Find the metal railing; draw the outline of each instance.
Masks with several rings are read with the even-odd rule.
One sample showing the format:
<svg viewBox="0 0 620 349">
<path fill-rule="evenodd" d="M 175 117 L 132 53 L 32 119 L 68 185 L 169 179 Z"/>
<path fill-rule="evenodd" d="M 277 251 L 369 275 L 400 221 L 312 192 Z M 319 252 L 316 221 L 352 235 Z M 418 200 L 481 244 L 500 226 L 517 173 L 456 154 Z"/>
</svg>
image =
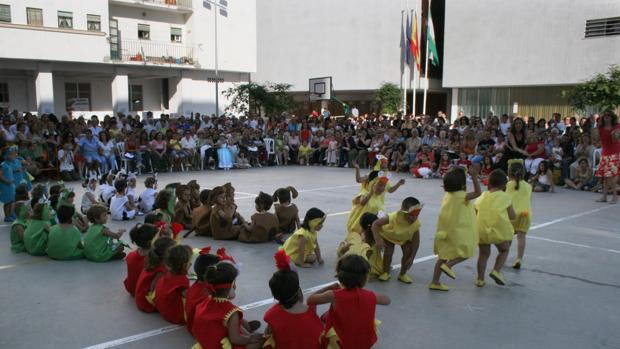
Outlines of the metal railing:
<svg viewBox="0 0 620 349">
<path fill-rule="evenodd" d="M 171 43 L 157 42 L 145 40 L 123 40 L 120 41 L 120 59 L 123 61 L 144 62 L 143 63 L 167 65 L 168 64 L 191 65 L 195 65 L 194 47 L 188 45 Z"/>
<path fill-rule="evenodd" d="M 181 8 L 192 9 L 192 0 L 136 0 L 136 2 L 141 2 L 147 4 L 151 3 L 152 4 L 171 6 L 175 6 Z"/>
</svg>

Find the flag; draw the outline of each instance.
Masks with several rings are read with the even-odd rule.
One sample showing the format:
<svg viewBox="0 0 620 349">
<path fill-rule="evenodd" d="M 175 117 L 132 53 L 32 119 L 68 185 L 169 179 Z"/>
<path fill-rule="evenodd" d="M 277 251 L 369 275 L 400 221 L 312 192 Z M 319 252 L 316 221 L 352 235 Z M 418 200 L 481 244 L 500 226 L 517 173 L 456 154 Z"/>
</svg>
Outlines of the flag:
<svg viewBox="0 0 620 349">
<path fill-rule="evenodd" d="M 418 71 L 420 70 L 420 54 L 418 42 L 417 25 L 417 15 L 414 11 L 413 18 L 413 25 L 409 25 L 408 36 L 410 43 L 410 50 L 413 55 Z"/>
<path fill-rule="evenodd" d="M 435 39 L 434 27 L 432 19 L 430 7 L 429 8 L 428 19 L 427 38 L 427 42 L 429 50 L 428 50 L 430 55 L 428 58 L 434 66 L 439 66 L 439 58 L 437 49 Z"/>
<path fill-rule="evenodd" d="M 411 26 L 410 17 L 409 19 L 409 14 L 407 14 L 407 19 L 405 29 L 404 27 L 405 35 L 406 39 L 404 47 L 405 59 L 407 65 L 409 65 L 411 60 L 411 53 L 409 48 L 411 39 L 410 35 L 411 29 L 410 31 Z"/>
</svg>

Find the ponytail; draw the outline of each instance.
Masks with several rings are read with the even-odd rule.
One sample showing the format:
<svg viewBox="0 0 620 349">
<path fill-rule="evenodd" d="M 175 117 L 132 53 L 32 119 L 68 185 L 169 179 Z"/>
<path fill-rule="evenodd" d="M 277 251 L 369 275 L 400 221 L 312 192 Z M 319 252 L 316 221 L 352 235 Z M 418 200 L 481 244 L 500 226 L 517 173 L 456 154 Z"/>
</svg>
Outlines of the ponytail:
<svg viewBox="0 0 620 349">
<path fill-rule="evenodd" d="M 145 261 L 145 270 L 151 270 L 158 266 L 162 264 L 167 250 L 172 247 L 176 244 L 175 240 L 168 237 L 163 237 L 156 240 L 148 254 Z"/>
<path fill-rule="evenodd" d="M 516 183 L 515 188 L 518 192 L 520 185 L 520 181 L 523 180 L 524 176 L 524 168 L 521 162 L 515 162 L 510 164 L 508 174 L 509 172 L 509 176 L 513 178 Z"/>
</svg>

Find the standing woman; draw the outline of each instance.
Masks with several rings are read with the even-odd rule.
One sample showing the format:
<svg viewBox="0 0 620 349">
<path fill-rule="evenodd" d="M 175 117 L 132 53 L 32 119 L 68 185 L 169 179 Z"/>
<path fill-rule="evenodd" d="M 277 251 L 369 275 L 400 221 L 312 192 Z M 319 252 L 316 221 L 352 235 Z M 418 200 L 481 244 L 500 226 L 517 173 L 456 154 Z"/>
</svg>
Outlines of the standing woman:
<svg viewBox="0 0 620 349">
<path fill-rule="evenodd" d="M 508 160 L 515 159 L 526 159 L 529 155 L 526 149 L 526 143 L 527 139 L 526 134 L 526 128 L 525 123 L 522 118 L 515 118 L 511 127 L 508 134 L 508 141 L 505 147 L 505 153 L 501 161 L 499 168 L 507 171 L 508 164 Z"/>
<path fill-rule="evenodd" d="M 618 117 L 610 112 L 605 112 L 601 118 L 597 129 L 593 129 L 593 133 L 598 133 L 602 146 L 602 157 L 595 175 L 601 178 L 602 182 L 602 197 L 596 202 L 607 202 L 607 196 L 610 191 L 612 196 L 611 204 L 617 204 L 617 198 L 616 183 L 619 172 L 620 160 L 620 124 L 618 124 Z"/>
</svg>

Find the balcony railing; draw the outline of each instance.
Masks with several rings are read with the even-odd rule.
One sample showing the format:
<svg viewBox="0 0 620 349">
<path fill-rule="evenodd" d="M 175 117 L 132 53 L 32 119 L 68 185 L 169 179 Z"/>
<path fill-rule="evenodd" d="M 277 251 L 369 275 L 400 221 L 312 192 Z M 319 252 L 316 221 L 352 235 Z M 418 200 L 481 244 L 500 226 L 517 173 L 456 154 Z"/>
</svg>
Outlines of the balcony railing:
<svg viewBox="0 0 620 349">
<path fill-rule="evenodd" d="M 194 47 L 188 45 L 158 42 L 143 40 L 120 40 L 120 54 L 113 51 L 111 56 L 112 60 L 120 60 L 126 62 L 141 62 L 145 63 L 167 65 L 171 64 L 184 65 L 195 65 Z"/>
</svg>

